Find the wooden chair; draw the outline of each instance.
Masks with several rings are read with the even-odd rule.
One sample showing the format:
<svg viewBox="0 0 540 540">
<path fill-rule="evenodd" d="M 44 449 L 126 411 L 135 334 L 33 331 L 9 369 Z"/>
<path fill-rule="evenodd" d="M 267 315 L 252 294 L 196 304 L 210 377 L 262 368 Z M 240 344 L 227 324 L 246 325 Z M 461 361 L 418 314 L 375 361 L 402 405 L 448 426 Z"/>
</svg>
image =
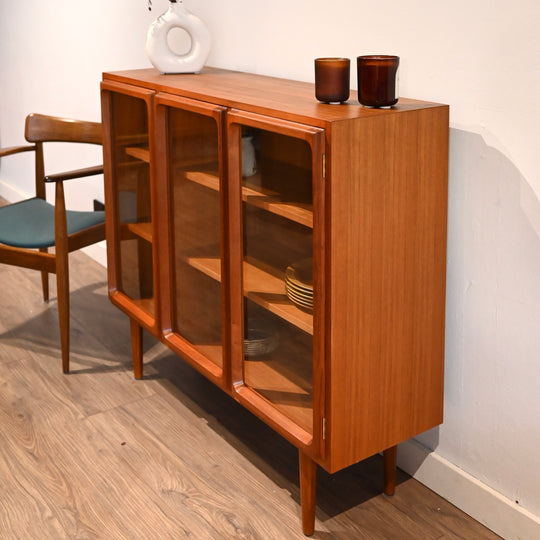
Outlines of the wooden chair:
<svg viewBox="0 0 540 540">
<path fill-rule="evenodd" d="M 68 253 L 105 239 L 105 215 L 103 211 L 66 211 L 63 181 L 100 174 L 104 171 L 102 165 L 45 176 L 43 145 L 50 142 L 84 143 L 102 145 L 102 124 L 35 114 L 31 114 L 26 118 L 25 139 L 33 144 L 0 149 L 0 158 L 32 150 L 35 154 L 35 177 L 36 197 L 0 207 L 0 263 L 41 270 L 43 295 L 45 302 L 49 297 L 48 273 L 56 273 L 62 364 L 64 373 L 69 373 L 69 280 Z M 46 182 L 55 183 L 55 205 L 46 202 Z M 54 246 L 54 253 L 49 253 L 48 248 Z"/>
</svg>

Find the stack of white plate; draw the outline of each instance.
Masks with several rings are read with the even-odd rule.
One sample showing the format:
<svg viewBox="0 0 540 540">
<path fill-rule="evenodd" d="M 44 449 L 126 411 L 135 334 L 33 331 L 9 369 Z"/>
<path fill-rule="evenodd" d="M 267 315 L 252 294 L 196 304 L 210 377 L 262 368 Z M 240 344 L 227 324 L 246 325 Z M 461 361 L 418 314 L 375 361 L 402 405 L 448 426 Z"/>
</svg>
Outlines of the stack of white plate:
<svg viewBox="0 0 540 540">
<path fill-rule="evenodd" d="M 287 296 L 292 302 L 300 307 L 309 309 L 313 309 L 313 260 L 310 258 L 301 260 L 292 264 L 286 269 L 285 276 L 285 284 Z"/>
</svg>

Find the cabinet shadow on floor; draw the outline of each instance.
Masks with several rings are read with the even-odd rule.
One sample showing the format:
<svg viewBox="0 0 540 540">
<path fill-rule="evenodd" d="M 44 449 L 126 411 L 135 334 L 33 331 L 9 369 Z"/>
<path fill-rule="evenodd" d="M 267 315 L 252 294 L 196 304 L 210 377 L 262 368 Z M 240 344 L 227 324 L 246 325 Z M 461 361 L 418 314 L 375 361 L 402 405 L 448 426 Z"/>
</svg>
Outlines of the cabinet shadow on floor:
<svg viewBox="0 0 540 540">
<path fill-rule="evenodd" d="M 298 450 L 256 417 L 215 386 L 179 357 L 167 350 L 145 365 L 145 379 L 153 379 L 158 381 L 177 399 L 197 415 L 205 419 L 209 427 L 229 444 L 240 452 L 279 487 L 290 491 L 294 500 L 300 504 L 298 481 Z M 383 484 L 383 465 L 381 456 L 375 455 L 344 470 L 331 475 L 318 466 L 317 501 L 317 517 L 323 521 L 347 511 L 375 497 L 382 496 Z M 398 469 L 397 484 L 403 483 L 411 477 Z"/>
</svg>

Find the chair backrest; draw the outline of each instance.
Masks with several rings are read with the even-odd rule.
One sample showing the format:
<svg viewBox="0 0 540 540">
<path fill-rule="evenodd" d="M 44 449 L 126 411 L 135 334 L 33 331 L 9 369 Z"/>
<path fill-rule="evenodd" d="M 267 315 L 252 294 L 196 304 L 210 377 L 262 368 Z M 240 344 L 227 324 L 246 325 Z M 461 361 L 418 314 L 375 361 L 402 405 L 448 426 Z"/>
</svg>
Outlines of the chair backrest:
<svg viewBox="0 0 540 540">
<path fill-rule="evenodd" d="M 26 117 L 25 137 L 28 142 L 40 143 L 45 142 L 73 142 L 102 145 L 102 130 L 101 123 L 76 120 L 65 118 L 55 117 L 33 113 Z"/>
</svg>

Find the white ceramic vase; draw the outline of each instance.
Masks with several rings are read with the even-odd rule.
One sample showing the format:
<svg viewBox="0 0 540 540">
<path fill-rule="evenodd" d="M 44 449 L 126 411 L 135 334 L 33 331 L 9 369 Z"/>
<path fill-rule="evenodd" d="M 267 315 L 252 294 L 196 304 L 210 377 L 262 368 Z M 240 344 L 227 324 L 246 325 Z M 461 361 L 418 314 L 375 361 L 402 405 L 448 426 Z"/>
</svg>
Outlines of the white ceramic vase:
<svg viewBox="0 0 540 540">
<path fill-rule="evenodd" d="M 154 67 L 163 73 L 197 73 L 202 69 L 210 53 L 211 39 L 208 29 L 202 20 L 192 13 L 188 11 L 181 0 L 170 0 L 169 9 L 151 24 L 147 32 L 146 45 L 146 53 Z M 170 47 L 168 43 L 168 33 L 175 28 L 181 28 L 187 32 L 191 40 L 190 50 L 184 54 L 177 54 Z"/>
</svg>

